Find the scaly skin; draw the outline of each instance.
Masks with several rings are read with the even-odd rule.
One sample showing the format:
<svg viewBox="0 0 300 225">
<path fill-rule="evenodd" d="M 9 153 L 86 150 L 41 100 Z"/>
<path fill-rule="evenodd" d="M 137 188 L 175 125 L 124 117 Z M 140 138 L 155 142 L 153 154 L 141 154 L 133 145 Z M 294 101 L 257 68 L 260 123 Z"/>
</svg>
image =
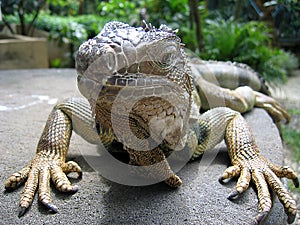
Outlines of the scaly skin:
<svg viewBox="0 0 300 225">
<path fill-rule="evenodd" d="M 294 222 L 296 211 L 296 203 L 285 188 L 279 178 L 284 177 L 294 180 L 295 187 L 299 186 L 297 175 L 288 167 L 282 167 L 271 163 L 261 155 L 253 137 L 251 130 L 239 112 L 246 112 L 257 106 L 266 109 L 276 122 L 283 120 L 289 121 L 289 115 L 274 99 L 259 92 L 266 91 L 264 84 L 260 81 L 255 72 L 248 67 L 240 64 L 197 60 L 193 57 L 190 64 L 179 39 L 171 29 L 164 25 L 158 29 L 146 24 L 144 28 L 135 28 L 121 22 L 109 22 L 95 38 L 83 43 L 79 49 L 76 61 L 79 89 L 87 100 L 74 98 L 66 100 L 55 107 L 49 117 L 37 147 L 37 153 L 28 166 L 8 178 L 5 185 L 5 189 L 14 189 L 22 183 L 26 181 L 21 197 L 19 217 L 23 215 L 32 202 L 37 187 L 40 201 L 47 207 L 56 213 L 57 208 L 52 202 L 50 194 L 49 183 L 51 178 L 58 190 L 66 192 L 75 192 L 79 189 L 71 184 L 65 174 L 72 172 L 82 174 L 80 167 L 74 162 L 65 162 L 72 130 L 91 143 L 102 143 L 110 151 L 127 153 L 130 159 L 129 164 L 136 165 L 136 172 L 150 179 L 164 180 L 170 187 L 179 187 L 183 182 L 172 170 L 167 159 L 170 154 L 187 150 L 190 159 L 195 159 L 205 151 L 211 149 L 225 138 L 232 166 L 227 169 L 219 180 L 222 182 L 228 178 L 239 177 L 235 191 L 229 196 L 230 200 L 247 190 L 250 181 L 254 182 L 258 190 L 259 212 L 256 218 L 258 223 L 269 213 L 272 204 L 268 186 L 276 193 L 283 205 L 288 216 L 288 223 Z M 112 144 L 114 141 L 122 143 L 124 149 L 114 149 Z M 200 115 L 200 107 L 210 110 Z M 216 75 L 215 80 L 211 80 L 210 73 Z M 217 81 L 227 80 L 218 85 Z"/>
</svg>

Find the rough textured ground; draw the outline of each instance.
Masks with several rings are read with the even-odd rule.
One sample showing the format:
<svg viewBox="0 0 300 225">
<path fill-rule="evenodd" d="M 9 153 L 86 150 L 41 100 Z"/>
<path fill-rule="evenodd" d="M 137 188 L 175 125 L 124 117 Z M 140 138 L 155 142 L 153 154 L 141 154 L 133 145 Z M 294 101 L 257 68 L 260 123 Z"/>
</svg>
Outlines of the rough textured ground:
<svg viewBox="0 0 300 225">
<path fill-rule="evenodd" d="M 117 184 L 102 178 L 99 172 L 95 171 L 93 166 L 89 163 L 92 158 L 95 163 L 104 162 L 96 147 L 86 143 L 75 134 L 72 138 L 69 158 L 78 162 L 82 167 L 84 171 L 83 177 L 80 181 L 72 179 L 80 188 L 79 192 L 73 195 L 61 194 L 52 187 L 52 195 L 55 203 L 59 208 L 59 213 L 52 215 L 37 200 L 36 195 L 32 206 L 26 215 L 19 219 L 17 215 L 19 198 L 22 188 L 10 193 L 4 191 L 4 183 L 8 175 L 22 168 L 34 155 L 36 145 L 48 115 L 55 102 L 71 96 L 79 95 L 76 89 L 76 76 L 74 70 L 21 70 L 19 71 L 0 71 L 0 132 L 1 136 L 0 145 L 0 183 L 3 188 L 0 194 L 0 224 L 243 224 L 247 225 L 255 223 L 253 219 L 257 211 L 257 195 L 252 187 L 236 201 L 230 201 L 226 198 L 233 188 L 236 182 L 230 182 L 225 185 L 218 184 L 218 178 L 229 164 L 229 160 L 223 144 L 204 155 L 202 159 L 188 164 L 178 173 L 182 178 L 184 183 L 182 187 L 174 190 L 161 183 L 144 187 L 133 187 Z M 282 163 L 283 159 L 282 145 L 277 129 L 264 111 L 257 109 L 246 115 L 264 155 L 273 162 Z M 285 223 L 285 216 L 281 205 L 275 197 L 274 209 L 264 224 L 280 225 Z"/>
</svg>

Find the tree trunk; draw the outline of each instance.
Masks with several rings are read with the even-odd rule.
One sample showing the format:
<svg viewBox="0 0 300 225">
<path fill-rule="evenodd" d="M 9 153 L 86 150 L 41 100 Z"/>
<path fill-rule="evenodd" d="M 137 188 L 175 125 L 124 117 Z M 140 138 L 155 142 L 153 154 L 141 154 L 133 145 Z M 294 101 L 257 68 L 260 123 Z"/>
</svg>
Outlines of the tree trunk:
<svg viewBox="0 0 300 225">
<path fill-rule="evenodd" d="M 24 11 L 24 7 L 23 0 L 21 0 L 18 5 L 18 17 L 19 15 L 21 33 L 23 35 L 27 35 L 26 30 L 25 24 Z"/>
<path fill-rule="evenodd" d="M 272 12 L 274 11 L 274 7 L 265 7 L 264 4 L 267 1 L 263 0 L 254 0 L 254 1 L 259 8 L 263 13 L 263 17 L 261 17 L 261 20 L 267 23 L 270 28 L 271 28 L 272 34 L 272 45 L 277 46 L 278 46 L 277 35 L 276 31 L 274 17 L 273 19 Z"/>
<path fill-rule="evenodd" d="M 81 15 L 85 14 L 85 0 L 80 0 L 79 3 L 78 14 Z"/>
<path fill-rule="evenodd" d="M 243 0 L 237 0 L 235 7 L 235 11 L 234 20 L 238 20 L 240 17 L 242 10 L 243 4 Z"/>
<path fill-rule="evenodd" d="M 196 35 L 198 47 L 199 52 L 202 49 L 203 45 L 203 37 L 201 27 L 200 15 L 198 11 L 198 0 L 189 0 L 190 14 L 193 21 L 191 22 L 196 24 Z"/>
</svg>

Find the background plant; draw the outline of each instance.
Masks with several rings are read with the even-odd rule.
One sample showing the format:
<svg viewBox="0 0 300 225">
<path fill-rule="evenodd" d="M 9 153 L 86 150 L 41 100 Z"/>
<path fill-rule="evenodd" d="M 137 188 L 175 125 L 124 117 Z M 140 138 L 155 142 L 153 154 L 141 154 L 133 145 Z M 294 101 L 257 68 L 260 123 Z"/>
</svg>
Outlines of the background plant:
<svg viewBox="0 0 300 225">
<path fill-rule="evenodd" d="M 29 34 L 33 27 L 35 22 L 38 17 L 41 10 L 45 5 L 47 0 L 1 0 L 1 11 L 2 11 L 4 15 L 13 15 L 18 18 L 18 19 L 20 26 L 20 33 L 24 35 L 25 35 Z M 14 29 L 10 26 L 10 21 L 7 20 L 5 16 L 2 17 L 4 23 L 12 33 L 15 33 Z M 26 22 L 25 18 L 27 14 L 31 14 L 32 15 L 31 20 Z M 16 19 L 15 22 L 17 21 Z"/>
<path fill-rule="evenodd" d="M 66 43 L 64 44 L 69 44 L 70 48 L 70 57 L 74 67 L 74 58 L 76 50 L 79 48 L 80 44 L 90 38 L 94 37 L 102 28 L 107 21 L 102 19 L 100 16 L 92 15 L 82 15 L 74 17 L 72 16 L 65 17 L 46 14 L 43 13 L 36 21 L 36 28 L 49 32 L 50 36 L 48 37 L 52 40 L 57 40 L 61 44 Z M 30 21 L 30 15 L 29 18 Z"/>
<path fill-rule="evenodd" d="M 237 22 L 232 19 L 227 20 L 221 19 L 214 20 L 207 20 L 203 30 L 204 43 L 204 47 L 200 55 L 204 59 L 211 59 L 223 61 L 235 61 L 247 64 L 260 73 L 266 80 L 281 81 L 281 82 L 285 81 L 289 70 L 294 69 L 298 67 L 298 60 L 294 55 L 285 51 L 271 46 L 271 37 L 270 35 L 271 31 L 265 23 L 253 21 L 246 23 L 241 23 Z"/>
<path fill-rule="evenodd" d="M 274 12 L 275 25 L 278 30 L 279 38 L 300 38 L 300 1 L 296 0 L 278 0 L 274 2 L 276 2 L 276 6 Z"/>
<path fill-rule="evenodd" d="M 134 1 L 120 0 L 111 0 L 107 1 L 101 1 L 97 7 L 97 10 L 100 16 L 106 18 L 110 18 L 110 20 L 116 20 L 126 22 L 135 25 L 140 25 L 140 19 L 141 8 L 143 7 L 144 1 L 140 1 L 132 0 Z"/>
<path fill-rule="evenodd" d="M 48 8 L 51 14 L 51 15 L 68 16 L 75 16 L 79 13 L 80 3 L 83 1 L 73 0 L 48 0 Z"/>
</svg>

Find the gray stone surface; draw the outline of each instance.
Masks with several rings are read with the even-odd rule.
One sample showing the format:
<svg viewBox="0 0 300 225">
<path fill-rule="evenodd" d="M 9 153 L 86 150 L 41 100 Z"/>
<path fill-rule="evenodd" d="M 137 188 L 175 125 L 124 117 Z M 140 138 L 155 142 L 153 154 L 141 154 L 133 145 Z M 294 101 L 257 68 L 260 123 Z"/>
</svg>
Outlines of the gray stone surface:
<svg viewBox="0 0 300 225">
<path fill-rule="evenodd" d="M 76 194 L 70 195 L 58 192 L 52 186 L 52 195 L 55 203 L 59 208 L 59 213 L 51 215 L 37 200 L 36 194 L 33 204 L 24 217 L 18 219 L 17 215 L 19 198 L 22 188 L 10 193 L 4 191 L 4 184 L 7 177 L 27 164 L 34 154 L 36 145 L 48 115 L 54 103 L 67 97 L 79 95 L 76 86 L 76 75 L 74 70 L 36 70 L 0 71 L 0 137 L 0 183 L 3 188 L 0 194 L 0 224 L 243 224 L 247 225 L 255 223 L 253 219 L 257 212 L 257 195 L 252 187 L 238 199 L 230 202 L 226 197 L 234 188 L 235 180 L 223 186 L 218 182 L 218 178 L 229 165 L 229 161 L 224 143 L 206 154 L 202 159 L 187 164 L 178 174 L 183 180 L 184 184 L 178 189 L 171 189 L 163 183 L 142 187 L 132 187 L 122 185 L 106 180 L 87 163 L 85 159 L 92 156 L 97 150 L 96 146 L 85 143 L 80 137 L 73 135 L 71 144 L 69 158 L 76 161 L 82 166 L 84 172 L 82 180 L 70 179 L 79 186 L 80 190 Z M 259 145 L 263 154 L 272 161 L 281 164 L 283 160 L 282 145 L 277 129 L 264 111 L 256 108 L 252 113 L 247 114 L 246 117 L 253 129 Z M 271 215 L 266 219 L 265 224 L 285 224 L 285 216 L 281 205 L 276 198 Z M 86 155 L 89 151 L 92 155 Z"/>
</svg>

